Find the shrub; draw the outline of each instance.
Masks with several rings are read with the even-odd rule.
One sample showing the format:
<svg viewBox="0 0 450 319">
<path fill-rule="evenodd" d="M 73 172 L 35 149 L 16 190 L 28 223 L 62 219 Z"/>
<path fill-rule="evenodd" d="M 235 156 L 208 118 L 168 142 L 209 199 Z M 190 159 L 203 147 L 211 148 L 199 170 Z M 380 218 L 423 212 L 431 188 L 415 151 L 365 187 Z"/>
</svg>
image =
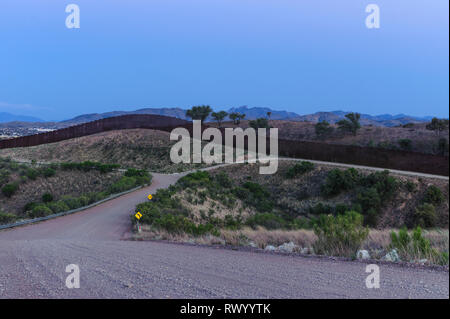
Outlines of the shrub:
<svg viewBox="0 0 450 319">
<path fill-rule="evenodd" d="M 314 168 L 314 164 L 310 162 L 306 161 L 301 161 L 303 162 L 297 163 L 291 167 L 287 170 L 286 177 L 291 178 L 293 178 L 299 175 L 301 175 L 313 170 Z"/>
<path fill-rule="evenodd" d="M 46 193 L 42 195 L 42 200 L 45 204 L 46 203 L 53 201 L 53 197 L 52 194 L 48 193 Z"/>
<path fill-rule="evenodd" d="M 33 218 L 42 217 L 52 214 L 52 210 L 45 205 L 43 204 L 34 206 L 31 212 L 29 212 L 29 217 Z"/>
<path fill-rule="evenodd" d="M 373 209 L 378 210 L 381 206 L 382 200 L 380 196 L 380 195 L 375 187 L 372 187 L 368 188 L 363 188 L 360 193 L 357 194 L 357 201 L 361 206 L 363 211 L 367 211 L 371 209 Z"/>
<path fill-rule="evenodd" d="M 17 218 L 17 216 L 9 213 L 0 212 L 0 224 L 8 224 L 14 222 Z"/>
<path fill-rule="evenodd" d="M 13 196 L 16 191 L 17 191 L 19 187 L 17 183 L 9 183 L 11 184 L 6 184 L 2 189 L 2 193 L 7 197 L 9 198 Z"/>
<path fill-rule="evenodd" d="M 62 198 L 62 201 L 71 209 L 75 209 L 83 206 L 83 205 L 79 198 L 72 197 L 68 196 L 66 196 Z"/>
<path fill-rule="evenodd" d="M 337 123 L 339 130 L 343 131 L 344 132 L 349 132 L 353 134 L 354 135 L 356 135 L 358 130 L 361 128 L 360 121 L 360 114 L 358 113 L 350 113 L 345 115 L 345 119 L 338 121 Z"/>
<path fill-rule="evenodd" d="M 315 244 L 315 248 L 318 253 L 337 256 L 342 256 L 353 257 L 368 235 L 368 229 L 363 226 L 363 217 L 355 211 L 349 211 L 343 215 L 339 215 L 335 217 L 330 215 L 322 215 L 316 223 L 314 227 L 314 231 L 318 238 Z"/>
<path fill-rule="evenodd" d="M 123 192 L 127 190 L 131 189 L 136 186 L 136 178 L 132 177 L 123 176 L 120 180 L 113 184 L 109 187 L 108 191 L 110 194 Z"/>
<path fill-rule="evenodd" d="M 448 264 L 448 252 L 441 253 L 435 249 L 432 248 L 430 241 L 423 236 L 421 227 L 417 227 L 410 236 L 407 231 L 405 227 L 399 231 L 398 234 L 394 232 L 391 233 L 391 248 L 397 249 L 400 255 L 403 260 L 411 261 L 417 261 L 421 259 L 426 259 L 432 262 L 440 264 Z"/>
<path fill-rule="evenodd" d="M 70 210 L 70 207 L 63 201 L 58 201 L 54 202 L 51 202 L 47 204 L 47 208 L 48 206 L 52 211 L 54 213 L 58 213 L 68 211 Z"/>
<path fill-rule="evenodd" d="M 424 203 L 428 203 L 432 204 L 437 205 L 441 204 L 444 200 L 445 198 L 441 190 L 437 187 L 433 185 L 432 185 L 428 187 L 426 191 L 423 199 Z"/>
<path fill-rule="evenodd" d="M 36 205 L 37 205 L 39 204 L 32 202 L 30 202 L 26 204 L 23 209 L 23 212 L 27 212 L 32 210 Z"/>
<path fill-rule="evenodd" d="M 43 176 L 47 178 L 50 177 L 54 176 L 56 173 L 56 171 L 52 168 L 46 168 L 44 169 L 43 170 Z"/>
<path fill-rule="evenodd" d="M 39 171 L 36 169 L 30 168 L 26 170 L 26 175 L 29 179 L 34 180 L 36 180 L 39 175 Z"/>
<path fill-rule="evenodd" d="M 407 190 L 410 192 L 415 192 L 417 186 L 414 182 L 408 181 L 407 181 L 405 185 Z"/>
<path fill-rule="evenodd" d="M 318 137 L 325 137 L 331 134 L 334 130 L 327 121 L 322 121 L 315 124 L 315 132 Z"/>
<path fill-rule="evenodd" d="M 435 227 L 437 222 L 437 215 L 435 209 L 435 208 L 432 204 L 426 203 L 418 207 L 415 212 L 414 216 L 415 222 L 415 224 L 419 226 L 428 228 L 431 227 Z"/>
<path fill-rule="evenodd" d="M 334 169 L 329 172 L 325 181 L 325 183 L 322 187 L 322 193 L 326 196 L 331 196 L 339 194 L 340 192 L 354 188 L 357 184 L 359 182 L 360 176 L 356 169 L 351 168 L 346 170 Z"/>
</svg>

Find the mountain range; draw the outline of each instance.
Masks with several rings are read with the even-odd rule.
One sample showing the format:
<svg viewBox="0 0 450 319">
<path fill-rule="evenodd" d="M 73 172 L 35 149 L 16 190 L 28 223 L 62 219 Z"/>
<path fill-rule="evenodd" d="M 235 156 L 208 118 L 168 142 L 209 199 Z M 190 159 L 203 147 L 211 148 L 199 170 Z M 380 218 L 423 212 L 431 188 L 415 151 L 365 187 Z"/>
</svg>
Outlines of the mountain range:
<svg viewBox="0 0 450 319">
<path fill-rule="evenodd" d="M 42 126 L 60 128 L 110 117 L 131 114 L 152 114 L 168 116 L 184 119 L 190 119 L 186 117 L 186 110 L 179 108 L 145 108 L 132 111 L 116 111 L 101 113 L 84 114 L 70 119 L 58 122 L 46 122 L 34 117 L 19 115 L 14 115 L 7 113 L 0 113 L 0 123 L 16 121 L 17 125 L 24 126 L 36 125 L 38 123 L 23 123 L 26 122 L 41 122 Z M 265 107 L 252 107 L 242 106 L 231 108 L 227 111 L 228 113 L 237 112 L 246 114 L 246 119 L 250 120 L 262 117 L 268 117 L 267 113 L 271 111 L 270 120 L 277 120 L 302 121 L 313 122 L 326 121 L 333 124 L 345 117 L 348 112 L 344 111 L 318 112 L 312 114 L 302 115 L 292 112 L 275 110 Z M 421 123 L 430 121 L 432 116 L 420 117 L 416 117 L 403 114 L 392 115 L 388 114 L 377 115 L 361 114 L 361 125 L 368 125 L 392 127 L 409 123 Z M 12 123 L 8 123 L 9 128 Z"/>
<path fill-rule="evenodd" d="M 39 118 L 30 116 L 22 115 L 17 115 L 6 112 L 0 112 L 0 123 L 13 122 L 13 121 L 28 122 L 43 122 L 43 120 Z"/>
</svg>

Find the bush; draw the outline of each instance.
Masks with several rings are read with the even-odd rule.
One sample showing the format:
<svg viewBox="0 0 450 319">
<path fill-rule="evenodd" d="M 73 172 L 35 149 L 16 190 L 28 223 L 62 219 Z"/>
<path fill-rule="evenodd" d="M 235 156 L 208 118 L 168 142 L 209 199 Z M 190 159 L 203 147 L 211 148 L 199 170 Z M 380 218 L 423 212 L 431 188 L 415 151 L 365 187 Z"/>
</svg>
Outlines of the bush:
<svg viewBox="0 0 450 319">
<path fill-rule="evenodd" d="M 321 254 L 340 256 L 354 257 L 357 251 L 367 237 L 369 232 L 367 228 L 363 227 L 363 217 L 355 211 L 349 211 L 343 215 L 339 215 L 335 217 L 330 215 L 322 215 L 316 223 L 314 227 L 314 231 L 318 238 L 315 244 L 315 250 Z"/>
<path fill-rule="evenodd" d="M 52 214 L 52 210 L 45 205 L 43 204 L 39 205 L 37 205 L 33 208 L 31 212 L 29 212 L 29 217 L 34 218 L 43 217 Z"/>
<path fill-rule="evenodd" d="M 415 223 L 417 225 L 425 228 L 434 227 L 436 226 L 437 222 L 437 215 L 435 209 L 435 207 L 431 204 L 425 203 L 417 208 L 414 215 Z"/>
<path fill-rule="evenodd" d="M 47 204 L 47 208 L 48 206 L 52 211 L 54 213 L 58 213 L 68 211 L 70 210 L 70 207 L 63 201 L 55 201 L 57 202 L 52 202 Z"/>
<path fill-rule="evenodd" d="M 437 205 L 441 204 L 445 199 L 445 198 L 441 190 L 437 187 L 433 185 L 432 185 L 428 187 L 426 191 L 423 199 L 424 203 L 428 203 L 432 204 Z"/>
<path fill-rule="evenodd" d="M 17 216 L 9 213 L 0 212 L 0 224 L 6 224 L 13 223 L 17 218 Z"/>
<path fill-rule="evenodd" d="M 42 195 L 42 200 L 45 204 L 46 203 L 53 201 L 53 197 L 52 194 L 48 193 L 46 193 Z"/>
<path fill-rule="evenodd" d="M 2 189 L 2 193 L 7 197 L 9 198 L 13 196 L 16 191 L 17 191 L 19 187 L 17 183 L 9 183 L 11 184 L 6 184 Z"/>
<path fill-rule="evenodd" d="M 62 199 L 63 202 L 72 210 L 72 209 L 76 209 L 83 206 L 83 205 L 79 198 L 67 196 L 64 196 Z"/>
<path fill-rule="evenodd" d="M 36 169 L 30 168 L 26 170 L 26 175 L 29 179 L 34 180 L 36 180 L 39 175 L 39 171 Z"/>
<path fill-rule="evenodd" d="M 433 263 L 442 264 L 448 264 L 448 252 L 441 253 L 435 249 L 432 248 L 430 241 L 423 236 L 421 227 L 417 227 L 410 236 L 405 228 L 401 229 L 398 234 L 394 232 L 391 233 L 391 248 L 397 249 L 402 259 L 402 260 L 413 261 L 417 261 L 421 259 L 426 259 Z"/>
<path fill-rule="evenodd" d="M 325 137 L 331 134 L 334 130 L 327 121 L 322 121 L 315 124 L 315 132 L 318 137 Z"/>
<path fill-rule="evenodd" d="M 47 178 L 50 177 L 54 176 L 56 173 L 56 171 L 52 168 L 46 168 L 44 169 L 43 170 L 43 176 Z"/>
<path fill-rule="evenodd" d="M 407 181 L 405 185 L 407 190 L 410 192 L 415 192 L 417 186 L 414 182 L 408 181 Z"/>
<path fill-rule="evenodd" d="M 325 181 L 325 183 L 322 187 L 322 193 L 326 196 L 331 196 L 336 195 L 343 191 L 352 189 L 357 185 L 360 179 L 360 175 L 356 169 L 351 168 L 346 170 L 334 169 L 329 172 Z"/>
<path fill-rule="evenodd" d="M 306 161 L 301 161 L 303 162 L 297 163 L 291 167 L 287 170 L 286 177 L 291 178 L 293 178 L 299 175 L 301 175 L 311 171 L 314 169 L 314 164 L 310 162 Z"/>
</svg>

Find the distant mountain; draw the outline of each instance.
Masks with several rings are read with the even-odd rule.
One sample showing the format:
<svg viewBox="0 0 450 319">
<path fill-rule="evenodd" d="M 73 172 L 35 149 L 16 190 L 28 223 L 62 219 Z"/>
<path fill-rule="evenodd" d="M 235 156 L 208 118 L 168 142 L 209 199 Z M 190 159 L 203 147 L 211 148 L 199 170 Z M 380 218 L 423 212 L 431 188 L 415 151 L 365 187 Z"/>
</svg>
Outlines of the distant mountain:
<svg viewBox="0 0 450 319">
<path fill-rule="evenodd" d="M 254 119 L 263 117 L 267 117 L 267 112 L 271 112 L 270 119 L 275 120 L 296 120 L 301 116 L 296 113 L 284 111 L 278 111 L 265 107 L 257 107 L 249 108 L 246 106 L 242 106 L 240 107 L 232 108 L 227 111 L 228 113 L 237 112 L 241 113 L 246 114 L 246 119 Z"/>
<path fill-rule="evenodd" d="M 0 123 L 13 122 L 13 121 L 28 122 L 43 122 L 43 120 L 36 117 L 29 116 L 23 115 L 17 115 L 5 112 L 0 112 Z"/>
<path fill-rule="evenodd" d="M 179 108 L 145 108 L 134 111 L 115 111 L 104 113 L 96 113 L 81 115 L 71 119 L 60 122 L 66 125 L 69 124 L 74 125 L 106 118 L 124 115 L 133 114 L 150 114 L 167 116 L 179 118 L 183 119 L 187 119 L 186 114 L 185 116 L 186 110 Z"/>
<path fill-rule="evenodd" d="M 361 114 L 361 125 L 369 125 L 391 127 L 402 125 L 409 123 L 421 123 L 430 121 L 432 117 L 431 116 L 423 117 L 415 117 L 403 114 L 394 115 L 386 114 L 373 116 L 368 114 Z M 294 120 L 300 121 L 317 122 L 326 121 L 333 124 L 345 118 L 346 114 L 351 113 L 344 111 L 332 111 L 330 112 L 319 112 L 312 114 L 300 116 Z"/>
<path fill-rule="evenodd" d="M 39 122 L 40 127 L 57 128 L 61 128 L 106 118 L 130 114 L 151 114 L 167 116 L 183 119 L 188 119 L 185 114 L 187 110 L 179 108 L 144 108 L 133 111 L 116 111 L 101 113 L 84 114 L 64 121 L 52 123 L 48 122 L 42 123 L 43 121 L 37 118 L 6 113 L 0 113 L 0 127 L 33 127 L 38 124 L 29 122 Z M 333 124 L 345 118 L 346 114 L 351 113 L 345 111 L 317 112 L 313 114 L 302 115 L 292 112 L 275 110 L 265 107 L 253 107 L 241 106 L 228 109 L 227 113 L 237 112 L 246 114 L 246 119 L 250 120 L 263 117 L 267 117 L 267 113 L 271 112 L 270 120 L 304 121 L 316 123 L 322 121 L 326 121 Z M 422 117 L 416 117 L 403 114 L 392 115 L 388 114 L 377 115 L 361 114 L 361 125 L 369 125 L 391 127 L 402 125 L 408 123 L 418 123 L 429 122 L 432 116 Z M 15 121 L 15 123 L 4 123 Z"/>
</svg>

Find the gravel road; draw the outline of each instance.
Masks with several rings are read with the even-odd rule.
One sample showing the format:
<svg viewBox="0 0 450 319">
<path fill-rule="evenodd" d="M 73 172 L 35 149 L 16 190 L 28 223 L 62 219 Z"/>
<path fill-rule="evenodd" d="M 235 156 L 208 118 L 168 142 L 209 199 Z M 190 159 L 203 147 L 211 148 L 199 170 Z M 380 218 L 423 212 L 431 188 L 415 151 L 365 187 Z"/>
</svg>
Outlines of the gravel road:
<svg viewBox="0 0 450 319">
<path fill-rule="evenodd" d="M 380 289 L 366 289 L 365 282 L 367 276 L 365 263 L 336 261 L 326 259 L 297 257 L 156 242 L 138 242 L 123 240 L 129 237 L 130 221 L 129 216 L 136 204 L 146 200 L 148 193 L 154 193 L 157 188 L 166 187 L 177 180 L 182 174 L 168 175 L 154 174 L 152 186 L 125 195 L 82 212 L 27 226 L 0 231 L 0 298 L 449 298 L 449 273 L 445 271 L 402 267 L 395 265 L 380 265 Z M 67 274 L 65 270 L 68 264 L 77 264 L 80 270 L 80 289 L 68 289 L 65 284 Z"/>
</svg>

